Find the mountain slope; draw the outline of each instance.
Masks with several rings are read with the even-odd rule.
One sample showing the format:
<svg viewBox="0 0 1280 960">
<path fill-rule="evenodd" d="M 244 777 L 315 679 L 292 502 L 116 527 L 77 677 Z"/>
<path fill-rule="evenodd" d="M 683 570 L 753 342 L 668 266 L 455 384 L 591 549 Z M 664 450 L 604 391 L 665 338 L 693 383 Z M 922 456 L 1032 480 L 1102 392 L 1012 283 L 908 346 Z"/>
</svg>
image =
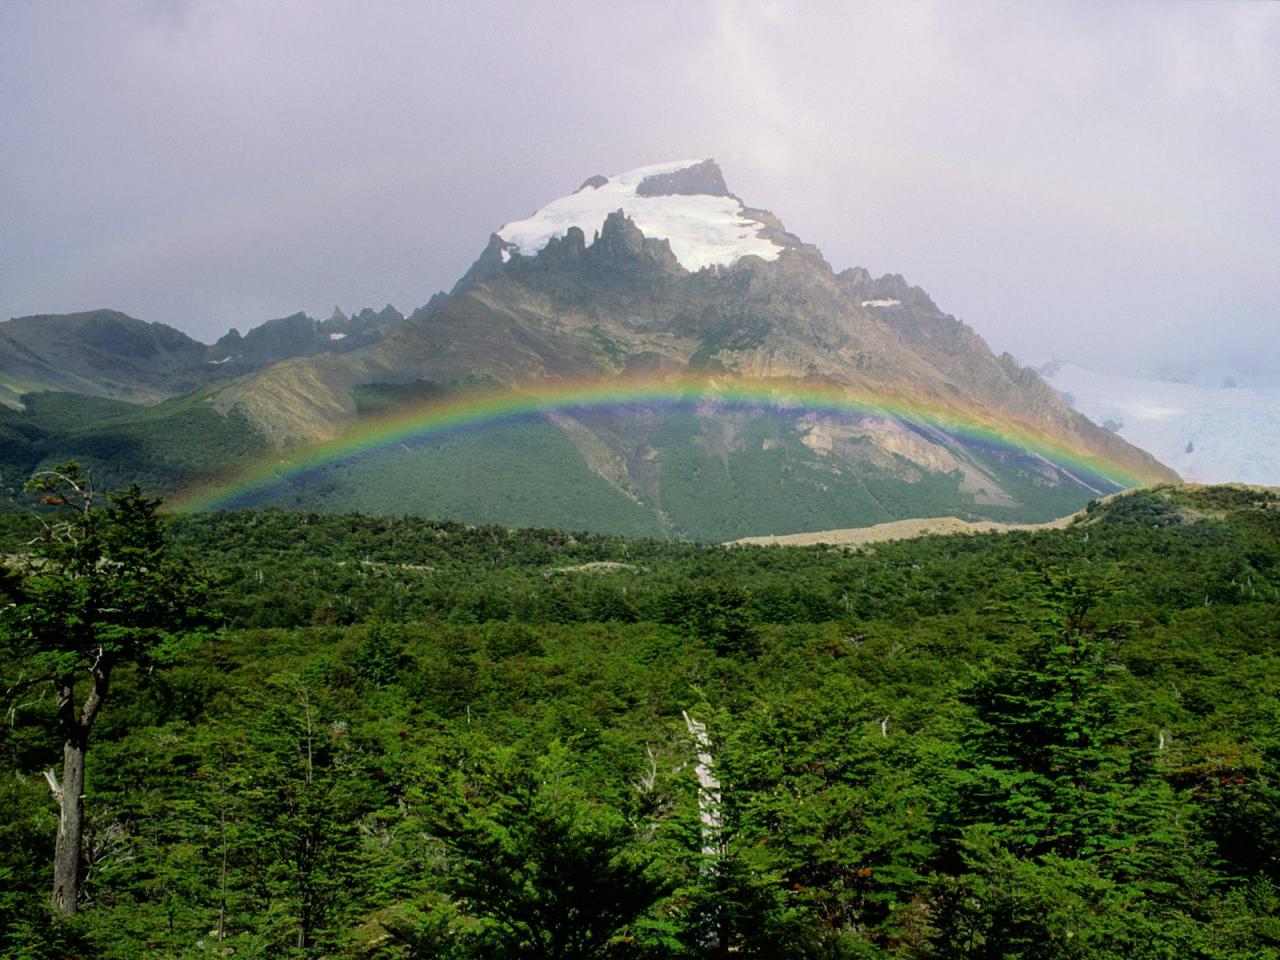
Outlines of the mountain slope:
<svg viewBox="0 0 1280 960">
<path fill-rule="evenodd" d="M 118 398 L 147 403 L 190 390 L 209 381 L 207 346 L 164 324 L 144 322 L 112 310 L 99 310 L 75 314 L 27 316 L 0 323 L 0 403 L 18 407 L 21 394 L 49 390 Z"/>
<path fill-rule="evenodd" d="M 346 352 L 370 346 L 405 319 L 391 305 L 376 313 L 368 308 L 349 318 L 336 309 L 333 318 L 321 322 L 301 313 L 263 323 L 242 336 L 235 328 L 210 347 L 163 323 L 141 321 L 118 311 L 104 309 L 72 314 L 27 316 L 0 323 L 0 405 L 23 408 L 23 395 L 48 391 L 122 399 L 145 405 L 187 392 L 217 380 L 240 376 L 288 358 L 328 352 Z"/>
<path fill-rule="evenodd" d="M 0 489 L 17 486 L 38 468 L 75 460 L 88 470 L 97 489 L 115 489 L 136 482 L 152 493 L 173 493 L 229 469 L 244 469 L 268 454 L 272 449 L 245 418 L 235 412 L 222 416 L 211 406 L 203 389 L 192 393 L 146 405 L 83 394 L 44 392 L 24 395 L 25 406 L 22 411 L 0 406 Z"/>
</svg>

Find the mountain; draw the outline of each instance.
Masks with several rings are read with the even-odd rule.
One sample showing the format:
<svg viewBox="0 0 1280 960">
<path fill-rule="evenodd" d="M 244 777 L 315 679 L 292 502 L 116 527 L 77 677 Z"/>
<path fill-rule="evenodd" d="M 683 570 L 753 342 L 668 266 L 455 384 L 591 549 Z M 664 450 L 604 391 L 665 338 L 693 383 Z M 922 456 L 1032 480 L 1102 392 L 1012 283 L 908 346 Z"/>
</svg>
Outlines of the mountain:
<svg viewBox="0 0 1280 960">
<path fill-rule="evenodd" d="M 270 446 L 239 412 L 219 413 L 207 400 L 213 385 L 293 356 L 354 350 L 371 345 L 405 318 L 391 306 L 377 312 L 367 308 L 349 318 L 338 309 L 328 321 L 317 321 L 303 314 L 266 322 L 242 336 L 234 329 L 213 345 L 206 345 L 163 323 L 147 323 L 113 310 L 17 318 L 0 324 L 0 487 L 15 483 L 40 466 L 76 459 L 93 468 L 102 487 L 138 482 L 151 491 L 173 492 L 227 470 L 246 467 L 268 453 Z"/>
<path fill-rule="evenodd" d="M 278 449 L 357 434 L 366 416 L 473 389 L 554 392 L 561 383 L 703 384 L 686 403 L 591 404 L 480 430 L 391 445 L 377 458 L 325 467 L 242 502 L 420 512 L 481 520 L 719 538 L 858 525 L 941 513 L 1008 521 L 1035 521 L 1067 513 L 1119 485 L 1031 445 L 1001 446 L 938 424 L 981 422 L 1009 435 L 1035 438 L 1142 479 L 1173 480 L 1173 472 L 1073 410 L 1035 373 L 992 351 L 969 327 L 941 311 L 924 291 L 894 274 L 875 278 L 863 268 L 835 273 L 817 249 L 789 233 L 773 213 L 746 205 L 728 190 L 719 167 L 709 160 L 648 167 L 613 177 L 592 176 L 576 191 L 495 232 L 479 258 L 429 318 L 400 326 L 367 350 L 286 361 L 229 384 L 211 398 L 219 411 L 239 411 Z M 874 399 L 856 414 L 798 405 L 783 396 L 817 389 Z M 726 405 L 721 399 L 744 382 L 778 391 L 778 402 Z"/>
<path fill-rule="evenodd" d="M 393 306 L 387 305 L 380 312 L 367 308 L 350 318 L 336 307 L 329 320 L 319 321 L 301 312 L 286 317 L 266 321 L 243 335 L 233 328 L 213 345 L 212 352 L 219 355 L 211 363 L 226 364 L 229 370 L 239 374 L 291 358 L 334 352 L 347 352 L 374 344 L 406 319 Z"/>
<path fill-rule="evenodd" d="M 206 345 L 162 323 L 147 323 L 109 309 L 72 314 L 27 316 L 0 323 L 0 405 L 21 406 L 20 396 L 30 392 L 57 391 L 123 399 L 144 403 L 154 402 L 166 396 L 188 391 L 210 380 Z"/>
<path fill-rule="evenodd" d="M 1234 377 L 1220 377 L 1215 386 L 1100 373 L 1067 363 L 1055 362 L 1040 368 L 1045 378 L 1074 408 L 1175 468 L 1186 480 L 1205 483 L 1238 482 L 1280 486 L 1280 388 L 1237 386 Z"/>
<path fill-rule="evenodd" d="M 104 309 L 72 314 L 27 316 L 0 323 L 0 405 L 22 409 L 25 393 L 58 392 L 119 399 L 148 405 L 187 392 L 217 380 L 242 375 L 288 358 L 327 352 L 345 352 L 370 346 L 405 319 L 390 304 L 377 313 L 368 307 L 350 318 L 337 309 L 329 320 L 318 321 L 302 313 L 265 322 L 242 335 L 234 328 L 210 347 L 164 323 L 141 321 L 118 311 Z"/>
<path fill-rule="evenodd" d="M 1062 515 L 1132 482 L 1174 480 L 1172 471 L 1070 408 L 1036 373 L 991 350 L 979 336 L 898 275 L 873 276 L 863 268 L 835 272 L 817 249 L 789 232 L 777 217 L 734 196 L 713 160 L 661 164 L 610 177 L 589 177 L 578 190 L 498 229 L 454 289 L 367 345 L 304 355 L 339 332 L 301 316 L 275 321 L 244 337 L 229 335 L 216 346 L 221 367 L 290 357 L 202 390 L 197 399 L 169 403 L 185 426 L 165 432 L 159 410 L 148 422 L 142 448 L 132 425 L 126 432 L 137 462 L 162 456 L 182 466 L 168 484 L 176 492 L 209 463 L 222 463 L 227 495 L 207 502 L 454 517 L 461 520 L 714 539 L 862 526 L 922 515 L 1030 523 Z M 244 459 L 201 450 L 207 435 L 276 451 L 280 482 L 244 485 L 231 476 Z M 52 439 L 41 449 L 86 457 L 96 441 L 91 429 L 59 448 Z M 331 456 L 309 450 L 313 442 L 333 443 Z M 164 441 L 182 445 L 181 458 L 164 452 Z M 447 427 L 433 410 L 456 410 Z M 98 459 L 100 470 L 118 469 L 118 461 Z"/>
</svg>

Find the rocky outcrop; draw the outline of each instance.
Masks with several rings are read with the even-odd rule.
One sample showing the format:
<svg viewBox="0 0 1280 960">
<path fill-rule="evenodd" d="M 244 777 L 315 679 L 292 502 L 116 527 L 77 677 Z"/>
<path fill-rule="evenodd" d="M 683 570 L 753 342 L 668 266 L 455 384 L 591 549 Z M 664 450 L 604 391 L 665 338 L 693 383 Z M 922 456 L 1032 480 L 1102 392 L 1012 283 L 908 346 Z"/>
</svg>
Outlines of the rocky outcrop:
<svg viewBox="0 0 1280 960">
<path fill-rule="evenodd" d="M 485 248 L 473 264 L 456 283 L 450 292 L 449 296 L 456 296 L 499 272 L 511 258 L 516 248 L 495 233 L 491 235 Z"/>
<path fill-rule="evenodd" d="M 351 318 L 337 308 L 329 320 L 319 321 L 301 312 L 286 317 L 269 320 L 243 335 L 233 329 L 212 347 L 213 359 L 223 377 L 232 376 L 290 359 L 325 353 L 346 353 L 370 346 L 381 340 L 384 335 L 404 321 L 404 317 L 390 304 L 378 312 L 366 307 Z"/>
<path fill-rule="evenodd" d="M 700 195 L 729 197 L 737 199 L 729 190 L 719 166 L 711 158 L 701 162 L 670 173 L 660 174 L 648 177 L 639 183 L 635 191 L 638 196 Z"/>
<path fill-rule="evenodd" d="M 427 303 L 415 309 L 407 319 L 410 324 L 422 324 L 432 319 L 441 306 L 449 299 L 449 295 L 441 290 L 431 296 Z"/>
<path fill-rule="evenodd" d="M 853 267 L 841 272 L 837 277 L 851 297 L 867 304 L 885 308 L 905 304 L 935 313 L 941 313 L 927 293 L 921 287 L 910 285 L 901 274 L 886 274 L 874 279 L 864 267 Z"/>
</svg>

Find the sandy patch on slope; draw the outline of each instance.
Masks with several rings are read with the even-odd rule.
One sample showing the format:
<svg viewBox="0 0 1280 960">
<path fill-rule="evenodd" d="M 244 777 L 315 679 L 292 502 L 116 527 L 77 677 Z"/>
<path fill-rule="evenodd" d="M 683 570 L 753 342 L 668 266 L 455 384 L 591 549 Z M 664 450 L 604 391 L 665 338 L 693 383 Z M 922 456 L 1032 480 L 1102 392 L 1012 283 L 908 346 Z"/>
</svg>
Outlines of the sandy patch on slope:
<svg viewBox="0 0 1280 960">
<path fill-rule="evenodd" d="M 972 534 L 1021 530 L 1037 530 L 1063 528 L 1070 524 L 1076 514 L 1039 524 L 1010 524 L 988 521 L 969 522 L 952 516 L 894 521 L 861 528 L 853 528 L 784 535 L 774 535 L 742 538 L 731 543 L 746 545 L 808 546 L 822 544 L 840 546 L 853 546 L 932 535 Z"/>
</svg>

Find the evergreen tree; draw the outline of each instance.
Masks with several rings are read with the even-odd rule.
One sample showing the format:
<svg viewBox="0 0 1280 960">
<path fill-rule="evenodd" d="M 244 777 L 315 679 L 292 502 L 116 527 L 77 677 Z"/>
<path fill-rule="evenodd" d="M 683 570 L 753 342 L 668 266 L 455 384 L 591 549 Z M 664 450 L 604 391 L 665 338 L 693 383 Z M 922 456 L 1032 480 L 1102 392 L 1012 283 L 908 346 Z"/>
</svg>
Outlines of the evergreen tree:
<svg viewBox="0 0 1280 960">
<path fill-rule="evenodd" d="M 1189 916 L 1198 882 L 1196 859 L 1207 854 L 1179 813 L 1176 795 L 1148 762 L 1124 742 L 1125 724 L 1116 685 L 1115 650 L 1123 631 L 1101 628 L 1092 616 L 1097 590 L 1079 578 L 1051 573 L 1036 576 L 1018 624 L 1025 633 L 1016 661 L 977 680 L 964 698 L 973 710 L 956 779 L 957 798 L 951 847 L 953 878 L 943 883 L 939 926 L 943 957 L 1121 957 L 1140 947 L 1150 956 L 1186 956 Z"/>
<path fill-rule="evenodd" d="M 435 831 L 450 852 L 445 887 L 465 912 L 482 921 L 476 936 L 483 956 L 583 960 L 611 955 L 619 939 L 662 895 L 665 883 L 653 872 L 652 855 L 636 843 L 636 832 L 618 810 L 593 798 L 568 779 L 558 744 L 550 754 L 529 767 L 500 768 L 488 783 L 469 785 L 446 810 Z"/>
<path fill-rule="evenodd" d="M 1111 681 L 1109 656 L 1120 636 L 1117 630 L 1100 630 L 1089 620 L 1097 591 L 1080 579 L 1049 573 L 1033 580 L 1028 598 L 1019 602 L 1020 652 L 1016 664 L 978 678 L 964 698 L 974 711 L 965 740 L 968 763 L 962 783 L 963 822 L 991 824 L 993 836 L 1014 851 L 1026 855 L 1058 854 L 1070 858 L 1096 852 L 1108 833 L 1112 794 L 1117 778 L 1118 705 Z"/>
<path fill-rule="evenodd" d="M 57 700 L 58 731 L 64 748 L 61 780 L 53 769 L 44 774 L 59 805 L 52 902 L 62 913 L 74 914 L 79 906 L 85 785 L 85 761 L 92 729 L 108 697 L 114 669 L 125 663 L 147 663 L 172 652 L 178 632 L 200 621 L 200 585 L 186 568 L 170 561 L 157 511 L 160 500 L 144 497 L 137 486 L 108 495 L 105 509 L 97 501 L 89 478 L 73 463 L 35 474 L 27 485 L 52 512 L 43 519 L 43 529 L 20 590 L 20 601 L 6 611 L 3 636 L 11 654 L 24 658 L 36 675 L 28 684 L 52 682 Z M 89 690 L 77 700 L 77 684 L 87 678 Z"/>
</svg>

